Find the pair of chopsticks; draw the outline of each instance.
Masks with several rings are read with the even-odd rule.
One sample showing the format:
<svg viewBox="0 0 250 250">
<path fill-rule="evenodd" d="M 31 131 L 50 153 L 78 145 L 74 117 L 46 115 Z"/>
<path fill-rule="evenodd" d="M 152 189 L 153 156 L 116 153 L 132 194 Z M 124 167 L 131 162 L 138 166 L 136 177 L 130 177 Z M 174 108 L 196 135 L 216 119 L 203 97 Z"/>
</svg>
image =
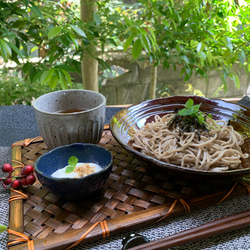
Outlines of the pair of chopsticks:
<svg viewBox="0 0 250 250">
<path fill-rule="evenodd" d="M 131 250 L 137 250 L 144 249 L 151 250 L 155 249 L 159 250 L 163 249 L 164 250 L 173 247 L 197 241 L 204 239 L 221 234 L 245 228 L 250 227 L 250 210 L 246 210 L 246 211 L 236 214 L 220 219 L 216 220 L 194 228 L 183 231 L 179 233 L 168 236 L 161 239 L 157 240 L 144 244 L 128 249 Z"/>
</svg>

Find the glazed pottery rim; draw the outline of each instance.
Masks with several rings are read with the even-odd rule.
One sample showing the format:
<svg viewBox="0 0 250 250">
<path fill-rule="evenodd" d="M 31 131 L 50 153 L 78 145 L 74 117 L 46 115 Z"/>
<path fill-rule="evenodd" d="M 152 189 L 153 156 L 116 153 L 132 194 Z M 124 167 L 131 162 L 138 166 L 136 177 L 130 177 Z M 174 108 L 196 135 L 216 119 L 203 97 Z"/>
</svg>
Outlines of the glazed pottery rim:
<svg viewBox="0 0 250 250">
<path fill-rule="evenodd" d="M 35 165 L 34 167 L 36 172 L 40 174 L 42 176 L 48 179 L 56 181 L 62 181 L 66 180 L 69 181 L 77 181 L 85 179 L 89 177 L 89 176 L 93 176 L 98 175 L 108 170 L 113 164 L 113 158 L 111 152 L 107 149 L 98 145 L 89 143 L 73 143 L 71 144 L 59 146 L 47 152 L 42 155 L 36 160 Z M 102 150 L 106 151 L 110 156 L 110 161 L 108 165 L 101 170 L 97 172 L 89 174 L 85 176 L 76 178 L 62 178 L 52 177 L 51 174 L 48 174 L 38 169 L 37 166 L 42 157 L 44 157 L 54 152 L 55 151 L 62 149 L 60 148 L 65 148 L 74 146 L 78 146 L 76 145 L 83 146 L 88 146 L 97 147 Z M 58 167 L 57 171 L 59 169 Z"/>
<path fill-rule="evenodd" d="M 37 111 L 46 114 L 50 115 L 67 116 L 65 115 L 79 114 L 88 113 L 101 108 L 106 105 L 106 97 L 102 94 L 98 92 L 90 90 L 73 89 L 69 89 L 67 90 L 60 90 L 47 93 L 42 95 L 37 98 L 32 102 L 32 107 Z M 64 92 L 86 92 L 95 94 L 100 95 L 98 96 L 102 98 L 102 102 L 97 106 L 83 111 L 72 112 L 68 114 L 67 113 L 51 112 L 45 111 L 41 109 L 36 106 L 37 102 L 41 100 L 43 98 L 47 96 L 52 95 L 58 93 L 62 93 Z"/>
</svg>

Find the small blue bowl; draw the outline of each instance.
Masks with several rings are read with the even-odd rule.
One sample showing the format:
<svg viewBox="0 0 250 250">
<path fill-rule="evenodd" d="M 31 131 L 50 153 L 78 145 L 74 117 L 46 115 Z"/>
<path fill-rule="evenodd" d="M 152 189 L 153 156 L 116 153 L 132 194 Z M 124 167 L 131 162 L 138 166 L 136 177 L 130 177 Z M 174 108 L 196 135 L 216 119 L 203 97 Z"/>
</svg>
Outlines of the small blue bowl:
<svg viewBox="0 0 250 250">
<path fill-rule="evenodd" d="M 100 146 L 94 144 L 82 143 L 76 143 L 72 144 L 58 147 L 46 153 L 38 158 L 35 164 L 35 171 L 38 178 L 42 185 L 48 189 L 49 191 L 57 196 L 67 200 L 78 200 L 84 197 L 86 197 L 101 190 L 112 169 L 113 160 L 112 159 L 112 154 L 106 149 Z M 101 166 L 104 170 L 79 178 L 55 178 L 51 176 L 55 171 L 68 165 L 68 161 L 71 156 L 75 156 L 78 158 L 78 162 L 91 163 L 95 163 Z"/>
</svg>

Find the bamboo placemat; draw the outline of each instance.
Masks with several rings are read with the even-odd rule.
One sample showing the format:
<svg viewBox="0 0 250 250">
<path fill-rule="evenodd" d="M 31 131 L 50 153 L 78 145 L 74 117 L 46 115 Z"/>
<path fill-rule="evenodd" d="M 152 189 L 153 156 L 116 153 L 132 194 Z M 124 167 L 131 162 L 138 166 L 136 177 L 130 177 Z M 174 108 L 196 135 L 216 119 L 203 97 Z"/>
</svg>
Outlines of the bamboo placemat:
<svg viewBox="0 0 250 250">
<path fill-rule="evenodd" d="M 105 130 L 99 145 L 111 150 L 113 157 L 113 167 L 112 172 L 106 182 L 106 186 L 101 194 L 95 197 L 75 203 L 59 199 L 48 191 L 37 181 L 31 186 L 25 187 L 19 194 L 11 190 L 9 221 L 9 249 L 46 249 L 66 249 L 82 238 L 81 244 L 112 235 L 119 232 L 125 231 L 158 222 L 165 219 L 189 213 L 195 210 L 217 204 L 224 200 L 244 195 L 250 192 L 250 186 L 248 180 L 243 178 L 232 180 L 219 180 L 209 181 L 189 179 L 156 171 L 145 162 L 137 158 L 120 146 L 112 136 L 109 130 Z M 42 138 L 38 137 L 17 142 L 12 145 L 12 164 L 16 169 L 17 175 L 21 170 L 22 165 L 33 165 L 39 156 L 49 151 Z"/>
</svg>

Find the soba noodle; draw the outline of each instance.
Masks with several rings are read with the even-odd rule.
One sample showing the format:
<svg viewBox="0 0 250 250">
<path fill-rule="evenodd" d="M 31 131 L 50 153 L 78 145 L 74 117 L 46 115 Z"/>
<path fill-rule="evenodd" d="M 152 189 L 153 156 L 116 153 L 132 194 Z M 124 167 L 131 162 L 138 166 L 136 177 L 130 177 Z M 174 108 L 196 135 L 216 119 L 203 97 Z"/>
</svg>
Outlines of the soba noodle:
<svg viewBox="0 0 250 250">
<path fill-rule="evenodd" d="M 157 160 L 187 168 L 210 171 L 225 171 L 231 169 L 238 169 L 242 168 L 240 160 L 248 158 L 248 154 L 243 154 L 240 147 L 244 142 L 243 137 L 238 132 L 234 130 L 232 126 L 228 126 L 224 121 L 218 120 L 216 121 L 220 128 L 220 129 L 209 130 L 209 132 L 201 131 L 199 139 L 196 132 L 184 132 L 180 133 L 178 127 L 169 129 L 167 125 L 173 117 L 173 114 L 169 114 L 162 117 L 155 115 L 155 121 L 147 124 L 139 130 L 135 132 L 133 146 L 141 151 L 142 153 L 157 159 Z"/>
</svg>

